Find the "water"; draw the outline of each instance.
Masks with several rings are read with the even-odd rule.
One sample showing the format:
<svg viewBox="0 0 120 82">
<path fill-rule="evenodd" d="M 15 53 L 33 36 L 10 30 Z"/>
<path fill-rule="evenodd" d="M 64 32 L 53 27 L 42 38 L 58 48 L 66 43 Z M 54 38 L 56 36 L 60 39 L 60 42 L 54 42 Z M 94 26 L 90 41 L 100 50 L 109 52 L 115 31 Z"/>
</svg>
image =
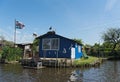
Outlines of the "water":
<svg viewBox="0 0 120 82">
<path fill-rule="evenodd" d="M 46 68 L 38 70 L 32 69 L 24 69 L 20 66 L 22 65 L 16 64 L 12 64 L 14 65 L 8 64 L 0 64 L 0 82 L 120 82 L 120 68 L 119 70 L 120 66 L 120 61 L 107 61 L 103 63 L 100 67 L 94 68 L 86 68 L 88 69 L 83 68 L 79 68 L 75 69 L 76 68 L 59 68 L 61 69 L 55 68 Z"/>
</svg>

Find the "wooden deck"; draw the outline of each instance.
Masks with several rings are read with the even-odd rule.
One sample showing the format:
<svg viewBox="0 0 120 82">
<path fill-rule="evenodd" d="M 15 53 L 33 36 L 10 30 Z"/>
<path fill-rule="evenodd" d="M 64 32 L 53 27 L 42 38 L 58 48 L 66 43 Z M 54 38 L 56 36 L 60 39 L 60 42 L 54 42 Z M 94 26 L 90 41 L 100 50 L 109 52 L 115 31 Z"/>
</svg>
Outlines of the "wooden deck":
<svg viewBox="0 0 120 82">
<path fill-rule="evenodd" d="M 21 61 L 22 66 L 26 67 L 24 68 L 28 67 L 32 68 L 36 67 L 40 68 L 39 67 L 41 68 L 42 67 L 38 66 L 38 63 L 41 64 L 41 66 L 48 67 L 70 67 L 72 64 L 72 60 L 71 59 L 61 58 L 58 59 L 54 58 L 42 58 L 38 61 L 37 62 L 31 59 L 25 59 Z M 40 63 L 40 62 L 41 62 L 42 63 Z"/>
</svg>

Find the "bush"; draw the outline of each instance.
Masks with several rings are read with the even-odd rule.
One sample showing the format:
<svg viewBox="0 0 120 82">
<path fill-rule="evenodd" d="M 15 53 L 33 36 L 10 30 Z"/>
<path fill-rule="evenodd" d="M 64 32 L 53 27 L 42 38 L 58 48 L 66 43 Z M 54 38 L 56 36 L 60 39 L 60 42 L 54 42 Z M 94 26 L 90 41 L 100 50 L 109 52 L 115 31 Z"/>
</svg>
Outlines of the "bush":
<svg viewBox="0 0 120 82">
<path fill-rule="evenodd" d="M 9 61 L 13 61 L 20 60 L 20 59 L 22 56 L 22 50 L 19 48 L 17 48 L 6 46 L 4 48 L 3 46 L 2 53 L 2 59 L 8 60 Z"/>
</svg>

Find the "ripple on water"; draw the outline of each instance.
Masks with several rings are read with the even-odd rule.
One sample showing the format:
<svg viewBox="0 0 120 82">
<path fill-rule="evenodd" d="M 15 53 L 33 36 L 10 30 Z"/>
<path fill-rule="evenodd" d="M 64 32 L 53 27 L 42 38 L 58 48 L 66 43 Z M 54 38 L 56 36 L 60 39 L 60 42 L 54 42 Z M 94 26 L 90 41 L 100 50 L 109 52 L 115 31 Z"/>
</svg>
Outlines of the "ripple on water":
<svg viewBox="0 0 120 82">
<path fill-rule="evenodd" d="M 2 65 L 0 63 L 0 82 L 119 82 L 120 80 L 120 68 L 119 70 L 120 66 L 120 61 L 108 61 L 104 62 L 101 66 L 100 64 L 100 67 L 94 68 L 83 69 L 81 68 L 73 69 L 75 68 L 59 68 L 61 69 L 55 68 L 47 68 L 38 70 L 30 69 L 23 69 L 20 64 L 16 65 L 10 65 L 12 64 Z"/>
</svg>

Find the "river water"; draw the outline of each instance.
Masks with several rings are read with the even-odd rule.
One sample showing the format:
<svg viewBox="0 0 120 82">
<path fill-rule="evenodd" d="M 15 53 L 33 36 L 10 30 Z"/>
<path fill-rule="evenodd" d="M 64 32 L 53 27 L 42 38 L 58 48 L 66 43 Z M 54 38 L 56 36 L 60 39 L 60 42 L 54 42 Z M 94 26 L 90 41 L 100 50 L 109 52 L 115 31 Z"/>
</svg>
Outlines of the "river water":
<svg viewBox="0 0 120 82">
<path fill-rule="evenodd" d="M 0 64 L 0 82 L 120 82 L 120 61 L 105 61 L 104 63 L 99 66 L 101 67 L 91 68 L 86 68 L 88 69 L 82 68 L 44 68 L 39 70 L 31 69 L 25 69 L 20 66 L 22 65 L 16 64 Z"/>
</svg>

